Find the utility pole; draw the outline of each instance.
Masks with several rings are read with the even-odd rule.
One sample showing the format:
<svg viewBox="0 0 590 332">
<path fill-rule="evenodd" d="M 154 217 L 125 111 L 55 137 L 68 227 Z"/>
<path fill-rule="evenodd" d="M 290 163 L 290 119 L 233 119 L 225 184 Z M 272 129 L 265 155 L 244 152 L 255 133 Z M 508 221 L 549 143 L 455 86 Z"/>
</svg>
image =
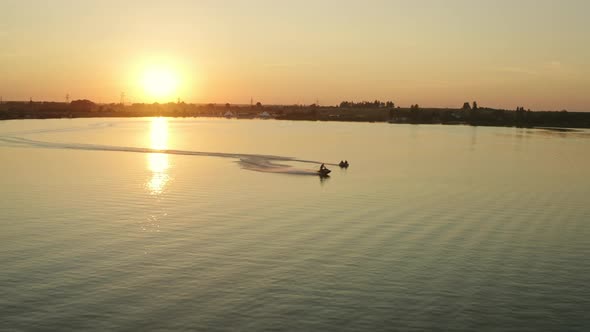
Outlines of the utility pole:
<svg viewBox="0 0 590 332">
<path fill-rule="evenodd" d="M 120 99 L 120 104 L 123 105 L 125 104 L 125 93 L 123 92 L 121 92 Z"/>
<path fill-rule="evenodd" d="M 68 92 L 65 97 L 66 103 L 69 103 L 70 98 L 70 94 Z"/>
</svg>

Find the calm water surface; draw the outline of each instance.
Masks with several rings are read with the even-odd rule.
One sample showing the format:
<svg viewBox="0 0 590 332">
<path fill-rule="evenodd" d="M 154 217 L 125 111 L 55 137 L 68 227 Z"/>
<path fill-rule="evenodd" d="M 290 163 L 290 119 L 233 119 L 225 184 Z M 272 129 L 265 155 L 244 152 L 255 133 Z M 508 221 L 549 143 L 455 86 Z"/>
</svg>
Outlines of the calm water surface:
<svg viewBox="0 0 590 332">
<path fill-rule="evenodd" d="M 0 330 L 271 330 L 326 331 L 390 330 L 588 330 L 590 326 L 590 134 L 586 131 L 567 133 L 536 129 L 238 120 L 142 118 L 129 119 L 24 120 L 0 122 Z M 347 170 L 334 169 L 331 178 L 323 180 L 315 176 L 260 172 L 242 168 L 239 159 L 125 151 L 128 147 L 193 151 L 277 155 L 333 163 L 347 158 L 352 166 Z M 289 163 L 298 169 L 316 169 L 315 163 Z M 117 147 L 118 151 L 102 151 L 104 146 Z"/>
</svg>

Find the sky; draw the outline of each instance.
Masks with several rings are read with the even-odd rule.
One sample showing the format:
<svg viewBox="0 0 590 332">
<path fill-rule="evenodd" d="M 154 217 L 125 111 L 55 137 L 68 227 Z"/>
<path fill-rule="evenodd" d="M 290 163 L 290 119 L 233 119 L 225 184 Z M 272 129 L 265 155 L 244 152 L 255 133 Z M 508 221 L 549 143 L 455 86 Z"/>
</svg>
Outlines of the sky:
<svg viewBox="0 0 590 332">
<path fill-rule="evenodd" d="M 466 101 L 477 101 L 479 105 L 511 109 L 522 106 L 536 110 L 555 110 L 590 111 L 590 0 L 464 0 L 266 1 L 258 0 L 230 1 L 131 1 L 3 0 L 0 9 L 0 94 L 3 100 L 43 100 L 64 101 L 67 93 L 73 99 L 90 99 L 96 102 L 119 102 L 122 91 L 126 102 L 176 101 L 178 97 L 185 102 L 249 103 L 251 98 L 264 104 L 307 104 L 334 105 L 343 100 L 391 100 L 401 107 L 416 103 L 424 107 L 460 107 Z M 146 91 L 146 73 L 156 71 L 172 72 L 174 84 L 164 97 Z"/>
</svg>

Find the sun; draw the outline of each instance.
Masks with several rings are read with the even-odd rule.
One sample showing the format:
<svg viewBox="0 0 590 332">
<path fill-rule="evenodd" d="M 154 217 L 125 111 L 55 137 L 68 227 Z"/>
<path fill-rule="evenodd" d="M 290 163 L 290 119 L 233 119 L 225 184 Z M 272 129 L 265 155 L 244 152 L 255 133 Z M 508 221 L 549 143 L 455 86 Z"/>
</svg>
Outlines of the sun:
<svg viewBox="0 0 590 332">
<path fill-rule="evenodd" d="M 153 67 L 144 71 L 142 79 L 142 84 L 147 97 L 159 102 L 173 99 L 177 93 L 177 91 L 179 84 L 179 77 L 172 69 L 163 67 Z"/>
</svg>

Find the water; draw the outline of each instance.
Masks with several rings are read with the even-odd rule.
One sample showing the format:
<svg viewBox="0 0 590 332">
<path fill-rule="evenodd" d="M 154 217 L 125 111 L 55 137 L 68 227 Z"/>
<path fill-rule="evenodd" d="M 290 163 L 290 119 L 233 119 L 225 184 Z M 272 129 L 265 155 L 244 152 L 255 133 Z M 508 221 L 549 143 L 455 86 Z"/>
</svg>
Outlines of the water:
<svg viewBox="0 0 590 332">
<path fill-rule="evenodd" d="M 252 330 L 347 331 L 370 330 L 587 330 L 590 326 L 590 287 L 587 282 L 590 271 L 590 204 L 590 133 L 532 129 L 278 121 L 144 118 L 132 119 L 21 120 L 0 122 L 0 330 Z M 352 166 L 346 171 L 334 166 L 328 180 L 305 174 L 318 168 L 313 162 L 335 163 L 347 158 Z M 262 155 L 249 164 L 242 154 Z"/>
</svg>

